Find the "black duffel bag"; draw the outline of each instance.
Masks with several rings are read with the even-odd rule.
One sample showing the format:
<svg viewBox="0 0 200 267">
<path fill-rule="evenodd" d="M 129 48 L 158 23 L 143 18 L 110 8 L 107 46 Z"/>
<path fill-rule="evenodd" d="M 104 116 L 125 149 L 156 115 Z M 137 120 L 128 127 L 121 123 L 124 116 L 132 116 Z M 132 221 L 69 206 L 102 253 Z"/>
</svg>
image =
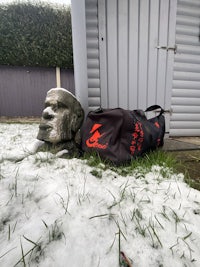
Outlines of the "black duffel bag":
<svg viewBox="0 0 200 267">
<path fill-rule="evenodd" d="M 119 164 L 127 162 L 133 158 L 139 156 L 148 151 L 153 150 L 163 145 L 163 142 L 165 130 L 165 119 L 163 115 L 164 111 L 159 105 L 153 105 L 146 109 L 145 112 L 160 109 L 159 115 L 150 119 L 147 119 L 143 110 L 134 110 L 132 111 L 119 108 L 111 109 L 99 109 L 89 112 L 83 125 L 81 134 L 82 150 L 85 152 L 90 152 L 94 151 L 98 153 L 102 159 L 109 160 L 115 164 Z"/>
</svg>

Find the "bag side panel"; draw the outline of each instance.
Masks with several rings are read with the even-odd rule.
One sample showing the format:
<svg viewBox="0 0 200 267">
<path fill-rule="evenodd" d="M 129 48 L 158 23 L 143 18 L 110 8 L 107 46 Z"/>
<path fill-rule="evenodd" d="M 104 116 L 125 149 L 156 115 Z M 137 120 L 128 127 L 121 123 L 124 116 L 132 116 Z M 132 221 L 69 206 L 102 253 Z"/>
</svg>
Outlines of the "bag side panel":
<svg viewBox="0 0 200 267">
<path fill-rule="evenodd" d="M 119 154 L 118 155 L 119 149 L 120 130 L 123 123 L 123 115 L 120 108 L 114 110 L 106 110 L 100 113 L 90 112 L 87 117 L 82 130 L 82 150 L 86 152 L 91 152 L 93 151 L 98 152 L 101 157 L 107 159 L 117 163 Z"/>
</svg>

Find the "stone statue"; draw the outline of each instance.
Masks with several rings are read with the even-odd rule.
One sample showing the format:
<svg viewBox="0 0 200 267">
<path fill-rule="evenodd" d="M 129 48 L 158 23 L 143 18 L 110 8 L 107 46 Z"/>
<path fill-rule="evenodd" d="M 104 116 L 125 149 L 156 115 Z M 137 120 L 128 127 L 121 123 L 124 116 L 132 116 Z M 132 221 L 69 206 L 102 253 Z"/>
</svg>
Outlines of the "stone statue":
<svg viewBox="0 0 200 267">
<path fill-rule="evenodd" d="M 43 148 L 51 151 L 56 153 L 64 149 L 69 156 L 77 155 L 79 148 L 80 143 L 78 140 L 77 136 L 82 125 L 84 118 L 84 112 L 79 102 L 73 94 L 65 89 L 61 88 L 53 88 L 48 91 L 45 101 L 45 107 L 43 111 L 41 121 L 39 127 L 39 131 L 37 137 L 38 140 L 44 141 L 45 148 Z"/>
</svg>

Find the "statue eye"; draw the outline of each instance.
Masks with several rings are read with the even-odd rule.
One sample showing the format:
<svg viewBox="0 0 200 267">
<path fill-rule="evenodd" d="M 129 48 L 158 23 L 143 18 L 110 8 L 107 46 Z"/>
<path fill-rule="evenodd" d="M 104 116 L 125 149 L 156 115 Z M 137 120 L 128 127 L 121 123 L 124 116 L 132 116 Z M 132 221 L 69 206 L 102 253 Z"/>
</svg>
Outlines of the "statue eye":
<svg viewBox="0 0 200 267">
<path fill-rule="evenodd" d="M 59 102 L 58 103 L 58 108 L 67 108 L 63 103 Z"/>
<path fill-rule="evenodd" d="M 45 103 L 45 108 L 46 108 L 50 106 L 49 103 Z"/>
<path fill-rule="evenodd" d="M 52 105 L 52 107 L 53 111 L 57 111 L 58 107 L 58 106 L 59 105 L 56 104 Z"/>
</svg>

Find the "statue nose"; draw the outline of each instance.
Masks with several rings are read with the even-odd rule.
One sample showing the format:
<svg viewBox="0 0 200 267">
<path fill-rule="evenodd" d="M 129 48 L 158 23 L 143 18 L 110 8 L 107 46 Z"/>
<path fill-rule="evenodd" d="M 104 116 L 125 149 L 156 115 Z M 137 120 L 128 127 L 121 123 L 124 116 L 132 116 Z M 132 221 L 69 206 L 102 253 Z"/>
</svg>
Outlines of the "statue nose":
<svg viewBox="0 0 200 267">
<path fill-rule="evenodd" d="M 51 120 L 54 116 L 51 114 L 48 113 L 50 112 L 45 111 L 42 113 L 42 117 L 47 120 Z"/>
<path fill-rule="evenodd" d="M 55 115 L 55 113 L 52 108 L 51 106 L 47 106 L 43 111 L 42 116 L 44 119 L 49 120 L 53 119 Z"/>
</svg>

